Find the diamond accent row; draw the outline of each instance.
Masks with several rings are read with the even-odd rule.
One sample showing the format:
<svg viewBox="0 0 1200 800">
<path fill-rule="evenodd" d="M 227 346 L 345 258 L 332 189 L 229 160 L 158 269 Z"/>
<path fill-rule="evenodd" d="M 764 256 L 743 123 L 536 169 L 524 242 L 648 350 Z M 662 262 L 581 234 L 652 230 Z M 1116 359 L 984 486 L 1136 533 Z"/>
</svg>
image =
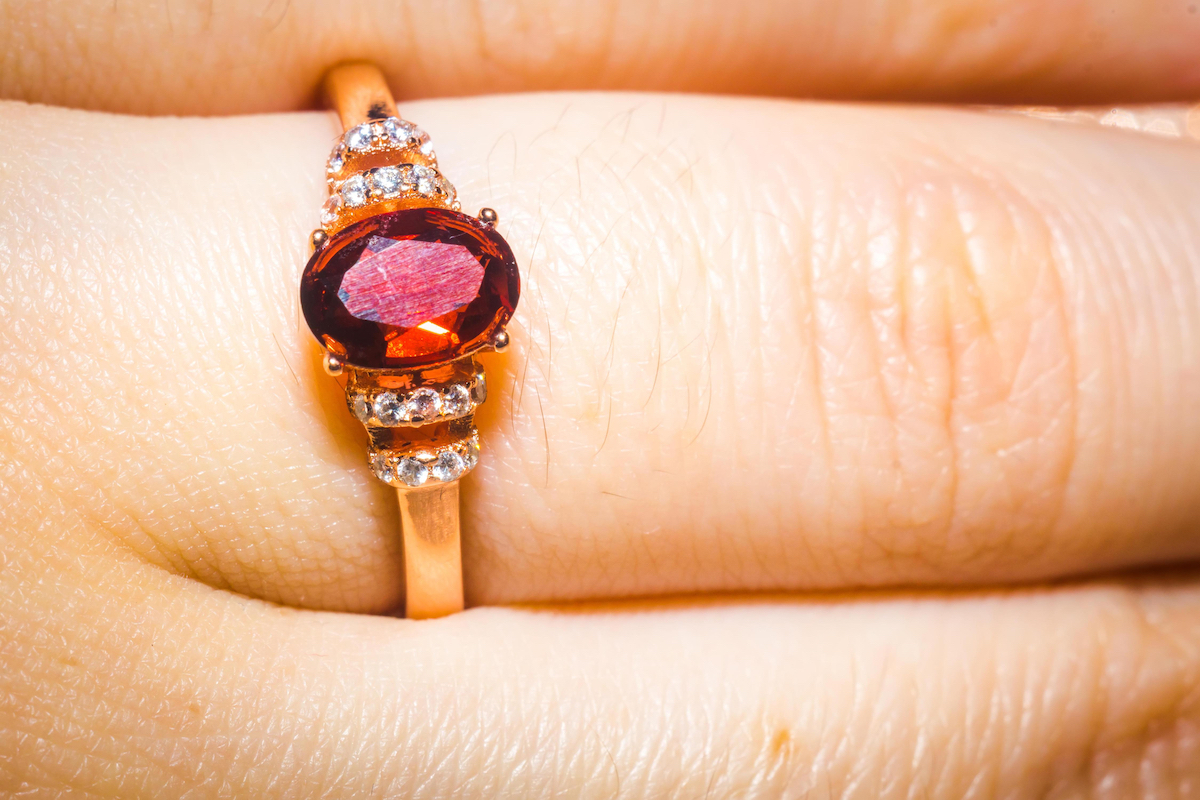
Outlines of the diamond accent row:
<svg viewBox="0 0 1200 800">
<path fill-rule="evenodd" d="M 472 383 L 455 383 L 442 388 L 422 387 L 405 392 L 388 390 L 378 391 L 352 391 L 348 396 L 348 403 L 353 414 L 362 424 L 386 427 L 397 427 L 409 425 L 422 425 L 466 416 L 486 400 L 486 379 L 480 372 Z"/>
<path fill-rule="evenodd" d="M 322 209 L 322 225 L 329 225 L 336 221 L 340 210 L 364 207 L 370 203 L 390 199 L 412 197 L 423 198 L 437 201 L 448 207 L 454 207 L 457 197 L 454 187 L 434 168 L 417 164 L 404 164 L 380 167 L 352 175 L 343 181 L 334 184 L 331 194 Z"/>
<path fill-rule="evenodd" d="M 393 116 L 381 121 L 365 122 L 346 131 L 334 149 L 327 164 L 327 172 L 332 177 L 342 171 L 349 156 L 376 151 L 394 149 L 415 149 L 427 158 L 434 159 L 434 153 L 429 135 L 412 123 Z"/>
<path fill-rule="evenodd" d="M 477 433 L 466 440 L 434 449 L 423 450 L 406 455 L 382 452 L 372 452 L 369 457 L 370 466 L 376 477 L 392 486 L 414 488 L 429 484 L 450 482 L 458 479 L 476 466 L 479 460 L 480 450 L 479 438 Z"/>
</svg>

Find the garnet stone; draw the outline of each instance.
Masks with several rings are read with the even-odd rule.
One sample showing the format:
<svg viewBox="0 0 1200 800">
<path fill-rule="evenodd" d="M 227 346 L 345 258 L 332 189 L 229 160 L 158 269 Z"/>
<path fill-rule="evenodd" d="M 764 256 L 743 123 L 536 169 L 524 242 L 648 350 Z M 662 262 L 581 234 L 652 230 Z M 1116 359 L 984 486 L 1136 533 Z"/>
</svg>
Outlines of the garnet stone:
<svg viewBox="0 0 1200 800">
<path fill-rule="evenodd" d="M 324 347 L 350 365 L 368 369 L 413 369 L 446 362 L 481 349 L 512 317 L 519 295 L 519 274 L 510 247 L 494 229 L 463 213 L 437 208 L 421 208 L 384 213 L 355 223 L 330 238 L 311 258 L 301 280 L 301 306 L 308 325 Z"/>
</svg>

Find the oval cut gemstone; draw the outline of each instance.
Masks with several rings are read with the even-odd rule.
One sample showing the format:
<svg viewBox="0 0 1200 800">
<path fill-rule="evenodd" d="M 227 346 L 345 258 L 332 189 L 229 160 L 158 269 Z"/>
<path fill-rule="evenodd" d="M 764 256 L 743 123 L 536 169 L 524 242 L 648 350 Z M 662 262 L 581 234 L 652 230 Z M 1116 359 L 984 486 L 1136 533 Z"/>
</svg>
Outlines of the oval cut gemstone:
<svg viewBox="0 0 1200 800">
<path fill-rule="evenodd" d="M 519 295 L 519 276 L 514 256 L 505 240 L 492 228 L 465 214 L 440 208 L 421 208 L 384 213 L 361 221 L 334 235 L 308 262 L 301 281 L 301 306 L 308 325 L 321 344 L 349 365 L 370 369 L 413 369 L 450 361 L 481 349 L 512 317 Z"/>
</svg>

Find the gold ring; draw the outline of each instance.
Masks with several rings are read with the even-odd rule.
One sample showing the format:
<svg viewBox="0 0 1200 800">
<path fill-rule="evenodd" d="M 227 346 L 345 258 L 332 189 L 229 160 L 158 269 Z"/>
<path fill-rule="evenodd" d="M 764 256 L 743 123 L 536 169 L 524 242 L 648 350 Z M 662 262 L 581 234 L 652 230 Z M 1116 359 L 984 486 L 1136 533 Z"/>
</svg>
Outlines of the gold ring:
<svg viewBox="0 0 1200 800">
<path fill-rule="evenodd" d="M 327 163 L 329 198 L 321 212 L 321 227 L 311 234 L 312 254 L 301 277 L 300 302 L 306 322 L 323 349 L 325 370 L 343 380 L 349 412 L 365 425 L 370 439 L 369 465 L 376 477 L 396 488 L 399 499 L 406 579 L 406 617 L 440 617 L 463 609 L 458 480 L 477 464 L 480 450 L 473 412 L 487 397 L 485 373 L 474 355 L 508 346 L 506 327 L 516 307 L 520 289 L 518 268 L 510 247 L 496 230 L 497 213 L 485 207 L 476 218 L 462 213 L 454 188 L 441 174 L 427 133 L 399 116 L 383 75 L 370 63 L 348 63 L 331 69 L 323 83 L 328 104 L 338 113 L 343 131 Z"/>
</svg>

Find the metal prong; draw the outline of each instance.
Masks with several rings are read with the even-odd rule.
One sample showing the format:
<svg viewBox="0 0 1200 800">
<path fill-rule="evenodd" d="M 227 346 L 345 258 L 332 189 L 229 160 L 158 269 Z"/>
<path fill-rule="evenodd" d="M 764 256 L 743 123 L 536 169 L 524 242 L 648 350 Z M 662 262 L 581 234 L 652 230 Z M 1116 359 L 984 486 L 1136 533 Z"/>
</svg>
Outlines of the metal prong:
<svg viewBox="0 0 1200 800">
<path fill-rule="evenodd" d="M 510 338 L 506 331 L 502 330 L 499 330 L 492 336 L 491 343 L 492 348 L 497 352 L 504 352 L 508 347 L 510 343 Z"/>
<path fill-rule="evenodd" d="M 310 244 L 313 251 L 319 250 L 327 242 L 329 237 L 323 229 L 315 229 L 310 236 Z"/>
<path fill-rule="evenodd" d="M 344 364 L 338 357 L 331 353 L 326 352 L 323 361 L 323 367 L 326 373 L 335 377 L 341 374 L 344 370 Z"/>
<path fill-rule="evenodd" d="M 478 216 L 479 220 L 489 227 L 494 227 L 498 222 L 498 213 L 492 208 L 485 207 L 480 210 Z"/>
</svg>

